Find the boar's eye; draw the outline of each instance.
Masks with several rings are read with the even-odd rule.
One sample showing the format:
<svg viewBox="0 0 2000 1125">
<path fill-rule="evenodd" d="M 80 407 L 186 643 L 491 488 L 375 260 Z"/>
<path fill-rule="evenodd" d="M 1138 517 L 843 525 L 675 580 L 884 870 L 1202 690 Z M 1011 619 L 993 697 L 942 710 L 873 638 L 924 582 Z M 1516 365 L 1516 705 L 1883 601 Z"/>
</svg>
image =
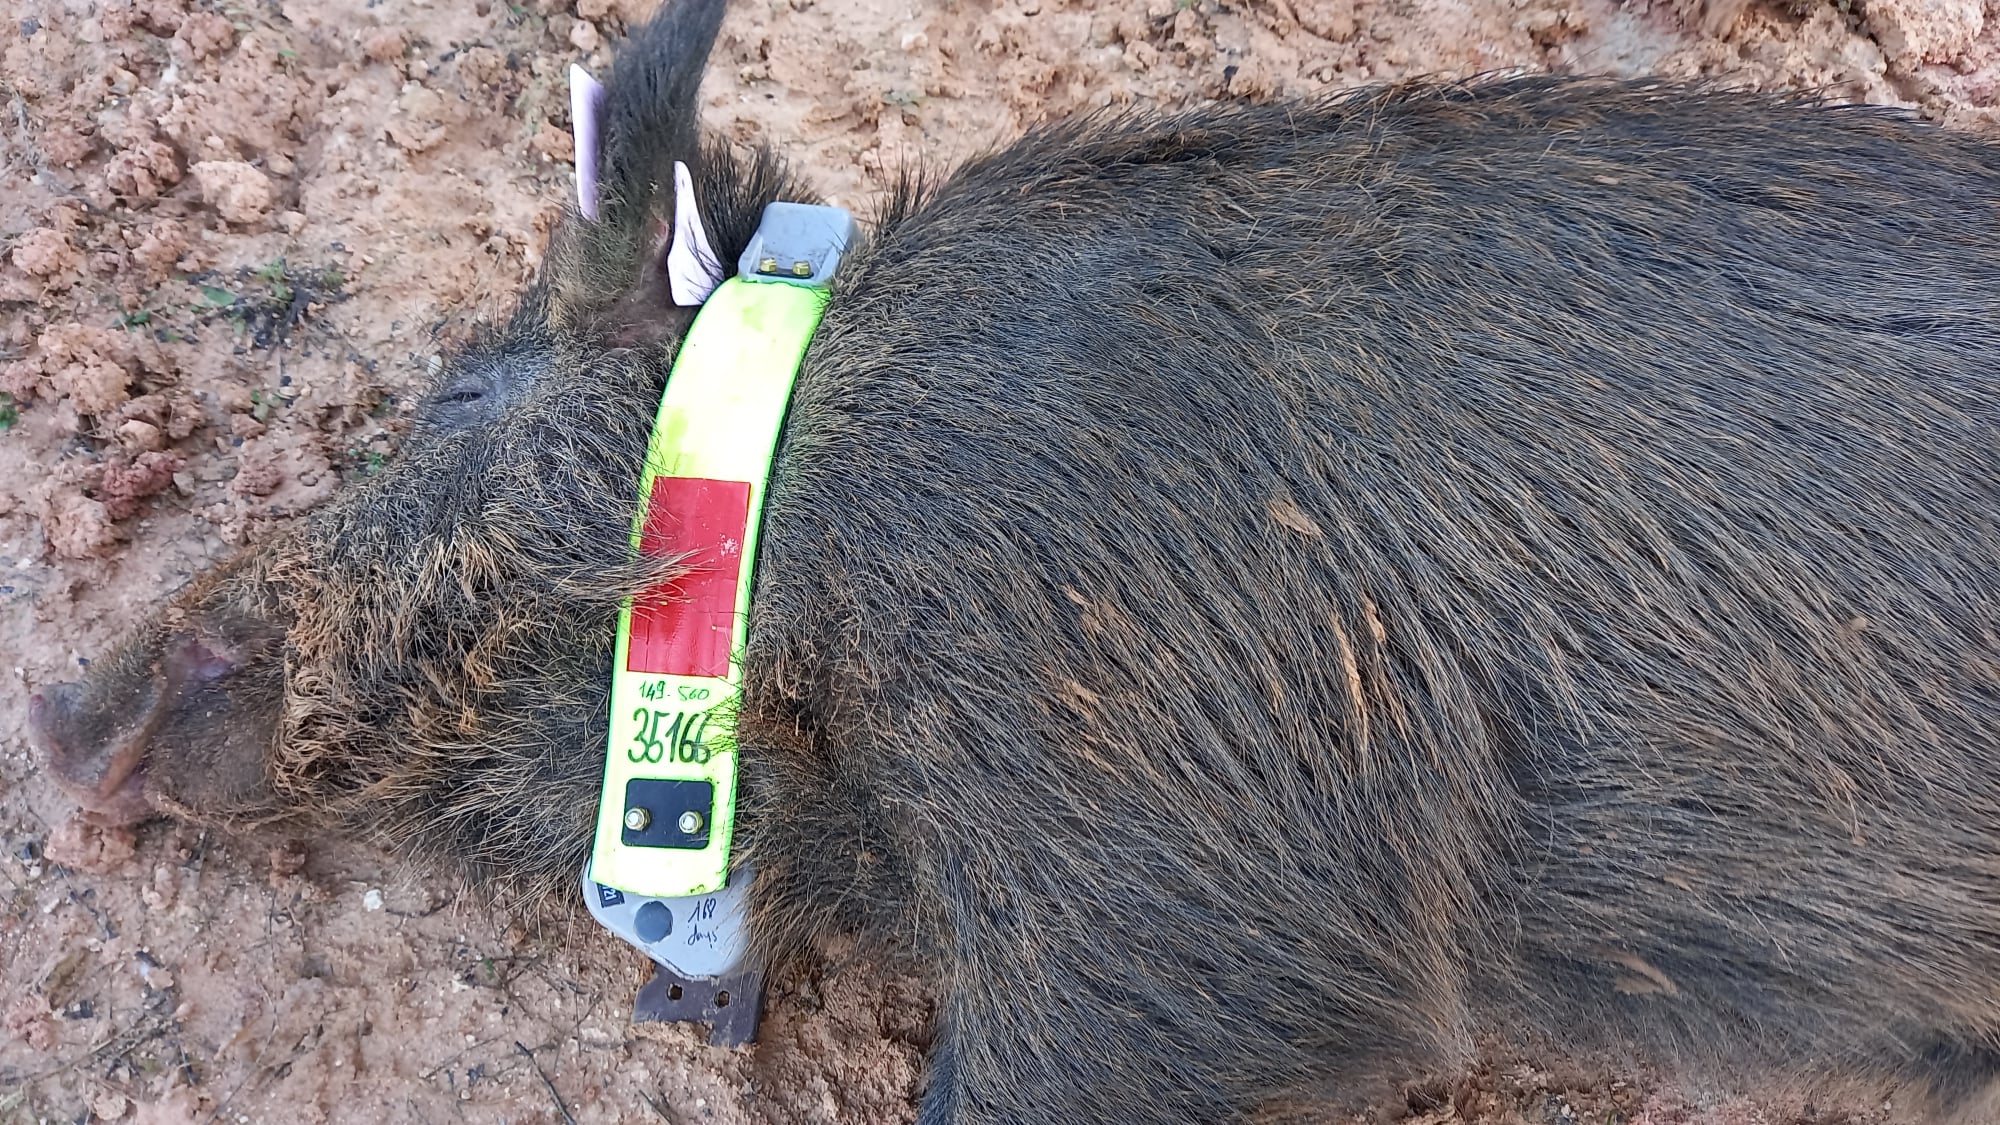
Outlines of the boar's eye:
<svg viewBox="0 0 2000 1125">
<path fill-rule="evenodd" d="M 516 381 L 505 367 L 497 363 L 475 361 L 461 364 L 448 371 L 436 386 L 418 405 L 418 422 L 425 428 L 448 431 L 472 428 L 484 425 L 496 419 L 504 408 Z"/>
</svg>

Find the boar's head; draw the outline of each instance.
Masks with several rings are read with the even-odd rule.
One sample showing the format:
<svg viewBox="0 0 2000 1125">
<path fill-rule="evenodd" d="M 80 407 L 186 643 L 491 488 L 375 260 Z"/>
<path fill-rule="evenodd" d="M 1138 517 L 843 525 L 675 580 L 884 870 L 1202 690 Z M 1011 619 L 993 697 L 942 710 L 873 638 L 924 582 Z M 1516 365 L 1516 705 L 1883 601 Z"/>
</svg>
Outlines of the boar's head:
<svg viewBox="0 0 2000 1125">
<path fill-rule="evenodd" d="M 540 273 L 507 323 L 448 359 L 421 399 L 408 441 L 385 472 L 351 485 L 302 523 L 202 574 L 92 665 L 83 683 L 48 686 L 31 698 L 31 729 L 52 774 L 97 819 L 126 823 L 158 813 L 237 827 L 284 819 L 361 832 L 410 855 L 552 888 L 574 877 L 591 841 L 616 613 L 623 598 L 670 575 L 665 564 L 633 558 L 629 545 L 639 469 L 675 346 L 693 315 L 670 300 L 662 255 L 673 212 L 673 162 L 689 164 L 709 241 L 721 262 L 734 262 L 772 198 L 809 199 L 767 155 L 743 158 L 697 134 L 697 89 L 725 7 L 721 0 L 680 0 L 632 35 L 604 86 L 596 218 L 573 211 L 557 229 Z"/>
</svg>

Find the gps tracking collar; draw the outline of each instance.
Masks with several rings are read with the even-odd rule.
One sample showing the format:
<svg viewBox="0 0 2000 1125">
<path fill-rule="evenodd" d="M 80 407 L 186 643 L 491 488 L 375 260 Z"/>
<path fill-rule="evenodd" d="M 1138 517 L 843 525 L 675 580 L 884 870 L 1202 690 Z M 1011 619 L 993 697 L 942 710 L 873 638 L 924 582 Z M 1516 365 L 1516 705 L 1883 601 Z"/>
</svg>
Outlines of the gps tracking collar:
<svg viewBox="0 0 2000 1125">
<path fill-rule="evenodd" d="M 829 300 L 829 283 L 857 228 L 842 208 L 771 202 L 734 275 L 717 282 L 715 262 L 692 199 L 691 176 L 677 163 L 675 224 L 666 262 L 675 303 L 701 306 L 677 354 L 658 412 L 639 483 L 640 510 L 631 533 L 635 552 L 683 561 L 684 574 L 625 602 L 618 620 L 604 775 L 593 851 L 582 872 L 582 889 L 594 918 L 656 962 L 656 975 L 638 994 L 635 1019 L 708 1022 L 713 1043 L 734 1045 L 754 1037 L 762 991 L 758 966 L 746 963 L 749 868 L 731 869 L 737 773 L 736 720 L 759 527 L 771 462 L 798 368 Z M 580 67 L 571 70 L 580 206 L 586 219 L 595 219 L 597 124 L 603 91 Z"/>
</svg>

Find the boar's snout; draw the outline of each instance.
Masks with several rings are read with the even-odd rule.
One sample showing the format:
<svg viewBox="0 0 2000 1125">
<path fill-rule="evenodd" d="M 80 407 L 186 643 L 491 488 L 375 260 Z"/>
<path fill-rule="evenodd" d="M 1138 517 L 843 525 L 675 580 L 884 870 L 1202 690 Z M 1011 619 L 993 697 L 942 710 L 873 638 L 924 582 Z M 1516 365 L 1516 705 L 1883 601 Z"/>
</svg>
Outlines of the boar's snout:
<svg viewBox="0 0 2000 1125">
<path fill-rule="evenodd" d="M 30 697 L 28 715 L 31 739 L 54 781 L 80 804 L 89 820 L 120 826 L 146 819 L 153 811 L 144 794 L 145 777 L 143 731 L 115 729 L 118 724 L 93 723 L 85 710 L 86 690 L 82 684 L 65 682 L 47 686 Z"/>
<path fill-rule="evenodd" d="M 268 803 L 263 769 L 282 700 L 282 672 L 276 651 L 279 634 L 269 626 L 244 628 L 240 620 L 227 632 L 142 629 L 115 652 L 92 665 L 84 682 L 48 684 L 30 697 L 28 712 L 31 739 L 50 777 L 80 806 L 86 819 L 125 826 L 161 813 L 198 819 L 240 817 Z"/>
</svg>

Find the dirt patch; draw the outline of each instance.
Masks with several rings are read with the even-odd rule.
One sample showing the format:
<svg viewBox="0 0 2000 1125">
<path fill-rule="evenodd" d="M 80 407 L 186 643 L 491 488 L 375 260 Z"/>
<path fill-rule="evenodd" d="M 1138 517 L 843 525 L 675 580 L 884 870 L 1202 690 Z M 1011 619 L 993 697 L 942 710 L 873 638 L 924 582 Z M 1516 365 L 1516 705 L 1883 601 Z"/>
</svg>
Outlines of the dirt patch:
<svg viewBox="0 0 2000 1125">
<path fill-rule="evenodd" d="M 468 321 L 499 315 L 534 265 L 570 182 L 566 65 L 604 66 L 604 45 L 650 1 L 273 0 L 257 6 L 182 0 L 8 0 L 0 32 L 0 636 L 0 837 L 1 1121 L 290 1122 L 540 1121 L 907 1122 L 921 1073 L 923 1002 L 858 966 L 773 982 L 763 1042 L 738 1054 L 706 1048 L 690 1030 L 625 1023 L 643 966 L 580 914 L 527 918 L 398 875 L 365 849 L 217 839 L 171 825 L 108 835 L 71 822 L 69 804 L 32 768 L 20 686 L 63 678 L 103 647 L 118 626 L 234 545 L 254 542 L 394 454 L 413 384 Z M 1958 127 L 1988 128 L 2000 97 L 2000 29 L 1981 0 L 1750 3 L 1722 0 L 747 0 L 728 18 L 705 96 L 708 124 L 740 140 L 766 140 L 800 162 L 836 201 L 864 211 L 900 165 L 953 163 L 1039 119 L 1095 107 L 1302 94 L 1411 75 L 1525 68 L 1710 77 L 1912 106 Z M 1410 1121 L 1781 1124 L 1819 1120 L 1779 1099 L 1710 1103 L 1609 1074 L 1562 1075 L 1504 1059 L 1456 1084 L 1410 1094 Z"/>
</svg>

